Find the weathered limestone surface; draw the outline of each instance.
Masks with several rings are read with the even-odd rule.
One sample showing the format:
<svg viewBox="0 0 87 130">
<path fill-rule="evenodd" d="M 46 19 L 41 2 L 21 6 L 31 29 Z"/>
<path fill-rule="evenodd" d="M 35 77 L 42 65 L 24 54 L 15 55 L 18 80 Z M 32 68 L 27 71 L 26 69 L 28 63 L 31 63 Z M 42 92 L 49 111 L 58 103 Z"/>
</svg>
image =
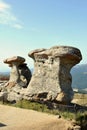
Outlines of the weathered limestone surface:
<svg viewBox="0 0 87 130">
<path fill-rule="evenodd" d="M 49 49 L 38 49 L 30 52 L 28 55 L 33 58 L 34 62 L 34 72 L 31 80 L 29 84 L 26 92 L 26 96 L 28 96 L 28 98 L 35 99 L 41 98 L 45 100 L 55 100 L 63 102 L 67 102 L 66 103 L 71 101 L 73 97 L 73 91 L 71 85 L 72 81 L 72 77 L 70 73 L 71 68 L 78 63 L 79 63 L 82 58 L 81 54 L 79 49 L 73 47 L 65 46 L 55 46 Z"/>
</svg>

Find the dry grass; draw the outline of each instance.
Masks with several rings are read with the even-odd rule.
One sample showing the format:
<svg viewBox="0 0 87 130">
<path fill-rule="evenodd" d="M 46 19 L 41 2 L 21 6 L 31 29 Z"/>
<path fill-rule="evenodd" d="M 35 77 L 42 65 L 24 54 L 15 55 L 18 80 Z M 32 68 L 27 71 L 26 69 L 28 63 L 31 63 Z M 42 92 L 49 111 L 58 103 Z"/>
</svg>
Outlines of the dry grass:
<svg viewBox="0 0 87 130">
<path fill-rule="evenodd" d="M 81 105 L 85 106 L 83 105 L 87 106 L 87 94 L 76 93 L 75 92 L 74 97 L 72 101 L 73 103 L 77 103 L 77 104 Z"/>
</svg>

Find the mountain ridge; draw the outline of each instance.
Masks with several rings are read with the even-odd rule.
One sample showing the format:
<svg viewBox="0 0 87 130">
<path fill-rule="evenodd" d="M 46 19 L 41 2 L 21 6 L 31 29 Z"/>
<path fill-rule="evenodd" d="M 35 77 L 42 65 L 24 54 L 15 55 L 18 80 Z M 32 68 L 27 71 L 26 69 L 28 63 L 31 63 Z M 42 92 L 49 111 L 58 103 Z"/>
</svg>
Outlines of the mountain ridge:
<svg viewBox="0 0 87 130">
<path fill-rule="evenodd" d="M 83 89 L 87 88 L 87 64 L 81 64 L 83 65 L 78 65 L 72 68 L 71 72 L 72 78 L 72 87 L 74 88 Z"/>
</svg>

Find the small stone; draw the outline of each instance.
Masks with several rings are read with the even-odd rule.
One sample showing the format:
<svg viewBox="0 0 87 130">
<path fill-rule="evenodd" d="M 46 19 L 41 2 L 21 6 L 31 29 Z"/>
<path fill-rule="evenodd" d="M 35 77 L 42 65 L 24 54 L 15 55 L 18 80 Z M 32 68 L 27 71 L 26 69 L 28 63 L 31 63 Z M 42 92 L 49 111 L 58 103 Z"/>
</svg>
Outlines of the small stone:
<svg viewBox="0 0 87 130">
<path fill-rule="evenodd" d="M 57 115 L 58 120 L 60 117 L 61 119 L 61 115 Z"/>
<path fill-rule="evenodd" d="M 66 130 L 74 130 L 72 129 L 74 128 L 70 127 Z"/>
<path fill-rule="evenodd" d="M 74 130 L 81 130 L 81 126 L 76 125 L 74 128 Z"/>
</svg>

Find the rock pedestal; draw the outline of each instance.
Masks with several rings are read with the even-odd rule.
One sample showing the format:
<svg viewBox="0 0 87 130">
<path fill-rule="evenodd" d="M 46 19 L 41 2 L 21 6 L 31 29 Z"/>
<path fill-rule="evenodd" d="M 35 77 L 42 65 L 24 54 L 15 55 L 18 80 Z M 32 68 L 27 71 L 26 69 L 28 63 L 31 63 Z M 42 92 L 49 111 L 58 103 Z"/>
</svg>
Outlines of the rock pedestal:
<svg viewBox="0 0 87 130">
<path fill-rule="evenodd" d="M 72 100 L 73 96 L 73 91 L 71 85 L 72 81 L 72 77 L 70 73 L 71 68 L 78 63 L 79 63 L 82 58 L 81 54 L 79 49 L 73 47 L 65 46 L 56 46 L 49 49 L 38 49 L 30 52 L 28 55 L 33 58 L 34 62 L 34 72 L 31 80 L 28 86 L 26 93 L 26 95 L 32 99 L 36 99 L 51 100 L 51 101 L 54 100 L 62 102 L 68 103 Z"/>
</svg>

